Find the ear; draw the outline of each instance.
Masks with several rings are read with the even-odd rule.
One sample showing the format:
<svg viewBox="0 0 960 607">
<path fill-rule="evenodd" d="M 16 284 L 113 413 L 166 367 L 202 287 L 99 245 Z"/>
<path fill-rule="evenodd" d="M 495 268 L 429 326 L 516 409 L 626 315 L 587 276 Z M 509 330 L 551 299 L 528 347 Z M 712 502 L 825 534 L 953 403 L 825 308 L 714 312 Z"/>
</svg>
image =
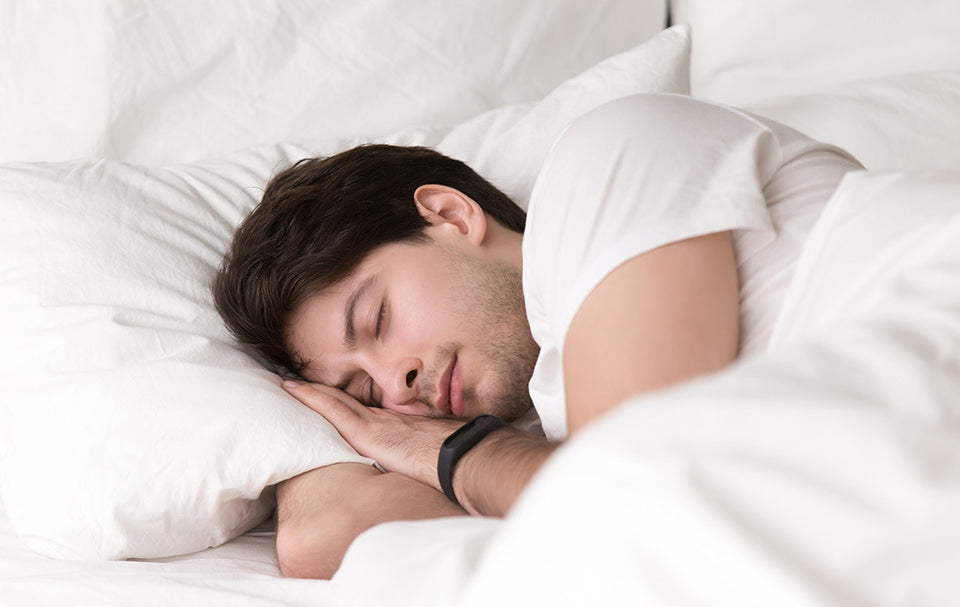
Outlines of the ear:
<svg viewBox="0 0 960 607">
<path fill-rule="evenodd" d="M 468 237 L 472 242 L 479 244 L 483 241 L 486 231 L 486 219 L 482 209 L 473 199 L 454 188 L 442 185 L 430 184 L 421 186 L 414 192 L 414 197 L 417 208 L 423 218 L 434 227 L 453 227 L 462 235 Z"/>
</svg>

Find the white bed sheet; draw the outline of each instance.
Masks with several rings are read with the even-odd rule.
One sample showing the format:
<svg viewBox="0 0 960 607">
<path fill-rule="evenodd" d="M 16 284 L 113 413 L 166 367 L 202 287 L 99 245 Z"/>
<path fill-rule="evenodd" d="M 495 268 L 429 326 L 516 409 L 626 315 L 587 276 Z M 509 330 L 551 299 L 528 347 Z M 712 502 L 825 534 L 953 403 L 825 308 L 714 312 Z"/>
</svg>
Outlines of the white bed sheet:
<svg viewBox="0 0 960 607">
<path fill-rule="evenodd" d="M 238 538 L 221 546 L 183 556 L 163 559 L 126 561 L 72 561 L 47 558 L 29 549 L 12 529 L 0 503 L 0 605 L 21 606 L 69 605 L 99 607 L 141 605 L 227 605 L 241 607 L 257 607 L 283 605 L 324 607 L 338 605 L 333 584 L 325 581 L 282 578 L 275 562 L 273 526 L 269 521 Z"/>
</svg>

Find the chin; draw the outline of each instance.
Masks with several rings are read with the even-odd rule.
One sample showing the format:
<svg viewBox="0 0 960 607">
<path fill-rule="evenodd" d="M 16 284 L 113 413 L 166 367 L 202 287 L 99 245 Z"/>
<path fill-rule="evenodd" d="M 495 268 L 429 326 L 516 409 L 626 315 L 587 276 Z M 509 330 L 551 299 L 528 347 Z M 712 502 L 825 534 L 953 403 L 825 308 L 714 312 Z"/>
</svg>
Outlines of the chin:
<svg viewBox="0 0 960 607">
<path fill-rule="evenodd" d="M 516 403 L 521 402 L 515 399 L 499 399 L 489 404 L 475 415 L 487 413 L 498 417 L 508 422 L 512 422 L 520 418 L 527 408 L 526 406 L 522 405 L 518 407 Z"/>
</svg>

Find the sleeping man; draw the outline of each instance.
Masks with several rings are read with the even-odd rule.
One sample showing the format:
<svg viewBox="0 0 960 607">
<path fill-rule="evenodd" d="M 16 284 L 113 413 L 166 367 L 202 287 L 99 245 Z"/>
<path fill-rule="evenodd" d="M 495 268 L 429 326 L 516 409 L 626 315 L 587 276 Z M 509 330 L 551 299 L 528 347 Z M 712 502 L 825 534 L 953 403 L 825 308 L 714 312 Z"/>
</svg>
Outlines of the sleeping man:
<svg viewBox="0 0 960 607">
<path fill-rule="evenodd" d="M 844 174 L 861 166 L 846 154 L 775 123 L 678 95 L 647 95 L 616 100 L 576 120 L 555 143 L 534 188 L 528 214 L 462 163 L 423 148 L 364 146 L 327 158 L 302 161 L 273 178 L 261 202 L 239 229 L 214 285 L 218 309 L 237 339 L 298 378 L 283 382 L 291 394 L 329 420 L 349 443 L 380 467 L 345 462 L 307 472 L 278 486 L 278 560 L 285 575 L 330 578 L 356 535 L 381 522 L 465 514 L 503 516 L 558 443 L 630 396 L 724 368 L 738 358 L 763 350 L 773 331 L 778 309 L 805 237 Z M 535 408 L 543 433 L 503 423 L 530 418 Z"/>
</svg>

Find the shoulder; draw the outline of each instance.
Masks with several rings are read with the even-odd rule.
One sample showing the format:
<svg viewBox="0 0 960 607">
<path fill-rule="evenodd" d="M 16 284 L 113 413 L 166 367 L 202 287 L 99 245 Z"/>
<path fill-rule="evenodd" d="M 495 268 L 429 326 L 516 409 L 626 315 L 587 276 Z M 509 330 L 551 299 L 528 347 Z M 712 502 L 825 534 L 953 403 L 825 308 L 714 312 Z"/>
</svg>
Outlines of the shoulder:
<svg viewBox="0 0 960 607">
<path fill-rule="evenodd" d="M 765 205 L 759 189 L 783 158 L 770 127 L 743 112 L 678 95 L 654 94 L 625 97 L 603 105 L 576 119 L 557 140 L 542 167 L 531 197 L 524 244 L 524 286 L 547 301 L 556 300 L 563 288 L 572 284 L 581 270 L 595 263 L 604 264 L 711 229 L 715 231 L 732 227 L 728 216 L 759 215 Z M 745 223 L 765 225 L 761 218 Z"/>
<path fill-rule="evenodd" d="M 587 142 L 601 142 L 639 133 L 647 134 L 646 142 L 652 150 L 679 139 L 690 138 L 701 141 L 711 132 L 718 131 L 722 132 L 737 131 L 746 133 L 771 130 L 773 123 L 734 108 L 709 102 L 678 94 L 656 93 L 628 96 L 608 102 L 583 114 L 571 123 L 557 141 L 555 147 L 567 145 L 573 140 L 583 139 Z"/>
</svg>

